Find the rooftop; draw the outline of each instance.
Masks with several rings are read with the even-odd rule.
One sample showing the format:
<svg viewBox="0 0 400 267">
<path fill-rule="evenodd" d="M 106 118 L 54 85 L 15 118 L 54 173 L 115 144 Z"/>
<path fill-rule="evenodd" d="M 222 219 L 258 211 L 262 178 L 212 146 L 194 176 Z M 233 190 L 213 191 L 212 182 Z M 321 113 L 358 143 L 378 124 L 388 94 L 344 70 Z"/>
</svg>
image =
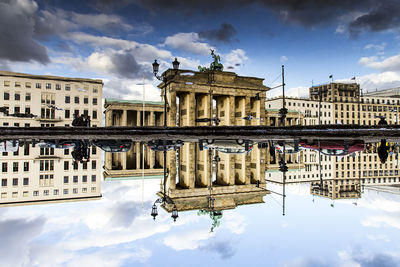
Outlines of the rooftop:
<svg viewBox="0 0 400 267">
<path fill-rule="evenodd" d="M 61 81 L 80 82 L 85 82 L 92 83 L 103 84 L 103 81 L 99 79 L 79 78 L 64 77 L 60 76 L 44 75 L 39 75 L 29 74 L 14 72 L 4 71 L 0 71 L 0 76 L 8 76 L 22 78 L 36 79 L 47 80 L 57 80 Z"/>
<path fill-rule="evenodd" d="M 126 100 L 110 98 L 106 98 L 108 99 L 105 99 L 105 105 L 110 104 L 143 104 L 144 101 L 144 104 L 153 105 L 164 105 L 164 102 L 162 101 L 151 101 L 133 100 Z"/>
</svg>

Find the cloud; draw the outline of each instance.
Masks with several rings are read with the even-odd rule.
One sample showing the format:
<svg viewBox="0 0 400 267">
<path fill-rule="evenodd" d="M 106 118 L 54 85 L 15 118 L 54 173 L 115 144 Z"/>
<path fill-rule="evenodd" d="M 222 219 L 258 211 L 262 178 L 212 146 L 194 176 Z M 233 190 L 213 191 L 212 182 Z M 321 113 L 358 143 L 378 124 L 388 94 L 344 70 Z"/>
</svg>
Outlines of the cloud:
<svg viewBox="0 0 400 267">
<path fill-rule="evenodd" d="M 131 25 L 125 23 L 121 17 L 116 15 L 98 14 L 82 14 L 71 12 L 71 19 L 77 24 L 81 27 L 87 27 L 95 29 L 102 31 L 110 32 L 121 31 L 130 31 L 135 28 Z"/>
<path fill-rule="evenodd" d="M 163 45 L 166 45 L 176 49 L 178 49 L 192 53 L 200 55 L 209 55 L 210 53 L 210 49 L 216 49 L 205 42 L 201 42 L 201 38 L 200 38 L 198 33 L 192 32 L 188 33 L 178 33 L 167 37 Z"/>
<path fill-rule="evenodd" d="M 147 44 L 140 43 L 133 41 L 103 36 L 98 36 L 85 33 L 81 32 L 73 32 L 65 36 L 66 39 L 69 39 L 78 44 L 87 44 L 97 49 L 101 48 L 103 49 L 108 48 L 112 48 L 116 50 L 123 50 L 130 51 L 134 55 L 136 60 L 139 62 L 145 61 L 149 62 L 155 59 L 171 59 L 172 57 L 171 52 L 167 50 L 157 48 L 157 47 Z"/>
<path fill-rule="evenodd" d="M 207 244 L 200 246 L 199 249 L 204 251 L 216 253 L 223 259 L 227 259 L 233 257 L 236 252 L 235 250 L 232 246 L 232 241 L 230 240 L 223 240 L 225 241 L 211 239 Z"/>
<path fill-rule="evenodd" d="M 234 70 L 243 65 L 243 64 L 248 58 L 245 51 L 241 49 L 237 49 L 233 50 L 228 54 L 224 56 L 223 57 L 224 61 L 223 63 L 227 70 Z"/>
<path fill-rule="evenodd" d="M 123 6 L 135 5 L 145 8 L 155 13 L 179 12 L 187 15 L 200 13 L 205 14 L 218 14 L 224 12 L 225 14 L 231 10 L 239 8 L 245 8 L 252 5 L 271 10 L 282 22 L 296 24 L 308 28 L 324 25 L 340 25 L 341 29 L 336 32 L 347 33 L 353 37 L 357 37 L 361 33 L 367 31 L 371 31 L 375 32 L 393 29 L 398 29 L 400 25 L 400 2 L 391 0 L 382 0 L 378 3 L 372 0 L 348 1 L 350 0 L 321 1 L 312 0 L 298 1 L 285 0 L 281 1 L 273 0 L 223 0 L 219 1 L 207 0 L 202 1 L 190 0 L 186 1 L 142 0 L 125 0 Z M 109 1 L 103 0 L 97 2 L 104 6 L 111 8 L 118 7 Z"/>
<path fill-rule="evenodd" d="M 297 86 L 299 87 L 294 87 L 286 89 L 285 87 L 285 95 L 288 96 L 294 97 L 307 98 L 309 95 L 309 87 L 301 86 Z M 266 92 L 268 93 L 267 94 L 267 98 L 274 98 L 282 95 L 282 88 L 277 88 Z"/>
<path fill-rule="evenodd" d="M 288 59 L 286 56 L 281 56 L 280 58 L 280 62 L 283 63 L 289 60 Z"/>
<path fill-rule="evenodd" d="M 348 251 L 342 251 L 338 253 L 339 259 L 341 264 L 338 265 L 354 266 L 373 267 L 377 266 L 384 267 L 395 266 L 399 266 L 399 261 L 400 257 L 396 254 L 384 253 L 377 253 L 370 251 L 368 251 L 357 248 L 358 249 L 352 249 Z"/>
<path fill-rule="evenodd" d="M 385 59 L 381 61 L 379 61 L 378 57 L 375 56 L 371 57 L 363 57 L 359 60 L 359 64 L 366 67 L 379 70 L 382 71 L 400 71 L 400 54 L 393 56 Z"/>
<path fill-rule="evenodd" d="M 118 206 L 114 207 L 108 211 L 110 215 L 109 225 L 115 227 L 123 227 L 127 228 L 131 226 L 135 218 L 141 214 L 141 208 L 138 202 L 129 201 L 131 202 L 121 202 Z M 152 205 L 149 201 L 148 203 L 144 204 L 149 207 Z"/>
<path fill-rule="evenodd" d="M 50 61 L 45 47 L 36 41 L 34 40 L 35 22 L 35 18 L 38 7 L 36 2 L 28 0 L 18 0 L 20 1 L 0 2 L 0 35 L 2 39 L 0 43 L 0 59 L 23 62 L 24 61 L 34 61 L 42 63 L 47 63 Z"/>
<path fill-rule="evenodd" d="M 193 250 L 198 248 L 204 244 L 202 241 L 206 240 L 215 234 L 209 232 L 209 229 L 203 229 L 201 230 L 193 230 L 186 232 L 181 232 L 177 235 L 178 234 L 173 234 L 169 235 L 164 238 L 164 244 L 178 251 L 185 250 Z"/>
<path fill-rule="evenodd" d="M 28 260 L 30 251 L 31 242 L 38 236 L 42 233 L 44 225 L 46 220 L 40 217 L 31 220 L 25 219 L 9 219 L 0 221 L 0 233 L 2 240 L 0 247 L 0 251 L 1 263 L 4 266 L 21 266 Z"/>
<path fill-rule="evenodd" d="M 211 41 L 214 41 L 228 43 L 232 42 L 232 39 L 236 34 L 237 33 L 234 27 L 230 24 L 226 23 L 222 23 L 218 29 L 211 29 L 213 30 L 200 31 L 197 35 L 201 38 L 207 39 Z"/>
<path fill-rule="evenodd" d="M 358 36 L 361 32 L 365 31 L 369 31 L 376 32 L 390 29 L 399 28 L 400 24 L 400 3 L 397 1 L 385 0 L 387 1 L 381 1 L 377 4 L 365 14 L 358 17 L 353 21 L 349 25 L 349 31 L 354 37 Z"/>
<path fill-rule="evenodd" d="M 384 42 L 380 44 L 369 44 L 365 45 L 364 49 L 368 50 L 369 49 L 374 49 L 378 51 L 383 51 L 385 48 L 387 44 Z"/>
</svg>

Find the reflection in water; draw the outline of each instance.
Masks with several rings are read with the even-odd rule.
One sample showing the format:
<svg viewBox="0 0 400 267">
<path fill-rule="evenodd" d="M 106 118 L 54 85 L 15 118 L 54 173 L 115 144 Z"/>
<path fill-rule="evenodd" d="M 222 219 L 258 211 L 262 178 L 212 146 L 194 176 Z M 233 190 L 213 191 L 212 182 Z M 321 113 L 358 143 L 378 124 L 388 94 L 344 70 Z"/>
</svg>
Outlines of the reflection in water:
<svg viewBox="0 0 400 267">
<path fill-rule="evenodd" d="M 1 191 L 0 206 L 20 205 L 46 203 L 73 201 L 101 199 L 101 154 L 98 148 L 92 146 L 91 158 L 86 150 L 85 160 L 74 158 L 70 154 L 76 154 L 84 148 L 89 150 L 88 146 L 83 146 L 83 141 L 79 140 L 69 142 L 56 142 L 53 140 L 43 140 L 38 143 L 32 143 L 21 140 L 13 143 L 17 146 L 12 146 L 12 142 L 7 141 L 3 141 L 1 148 L 2 152 L 1 163 Z"/>
</svg>

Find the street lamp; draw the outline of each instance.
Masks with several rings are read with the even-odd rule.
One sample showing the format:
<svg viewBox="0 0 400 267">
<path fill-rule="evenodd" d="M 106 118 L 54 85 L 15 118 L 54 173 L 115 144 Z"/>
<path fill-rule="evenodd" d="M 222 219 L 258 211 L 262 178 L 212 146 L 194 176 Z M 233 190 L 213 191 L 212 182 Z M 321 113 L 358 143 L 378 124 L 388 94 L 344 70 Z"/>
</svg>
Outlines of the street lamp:
<svg viewBox="0 0 400 267">
<path fill-rule="evenodd" d="M 155 60 L 152 65 L 153 67 L 153 71 L 154 75 L 156 78 L 164 83 L 164 125 L 166 128 L 167 124 L 167 95 L 166 91 L 167 87 L 167 82 L 175 77 L 176 73 L 172 75 L 167 76 L 165 73 L 160 76 L 157 75 L 157 74 L 159 70 L 159 66 L 160 64 Z M 179 68 L 179 66 L 180 62 L 179 62 L 176 57 L 175 60 L 172 62 L 173 68 L 176 72 Z"/>
</svg>

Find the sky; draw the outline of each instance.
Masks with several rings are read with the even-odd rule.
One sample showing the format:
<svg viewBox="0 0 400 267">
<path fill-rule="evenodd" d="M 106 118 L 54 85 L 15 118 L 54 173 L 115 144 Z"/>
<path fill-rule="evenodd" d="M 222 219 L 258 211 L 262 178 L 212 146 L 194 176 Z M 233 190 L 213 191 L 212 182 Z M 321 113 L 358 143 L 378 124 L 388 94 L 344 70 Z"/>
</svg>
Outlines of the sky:
<svg viewBox="0 0 400 267">
<path fill-rule="evenodd" d="M 265 78 L 264 85 L 272 87 L 281 83 L 281 65 L 285 64 L 285 79 L 287 95 L 306 97 L 308 86 L 328 82 L 331 74 L 336 81 L 349 81 L 353 76 L 365 91 L 380 90 L 400 86 L 400 2 L 395 0 L 329 0 L 325 1 L 311 0 L 302 1 L 286 0 L 222 0 L 218 1 L 172 0 L 124 0 L 118 1 L 104 0 L 72 1 L 50 0 L 0 0 L 0 69 L 33 74 L 48 74 L 72 77 L 97 78 L 104 80 L 104 98 L 143 99 L 143 78 L 146 100 L 160 100 L 160 90 L 155 87 L 159 83 L 152 73 L 152 62 L 156 59 L 161 63 L 160 72 L 170 68 L 175 57 L 181 62 L 180 68 L 194 70 L 199 66 L 208 66 L 211 62 L 210 49 L 214 49 L 220 56 L 226 70 L 235 72 L 240 75 Z M 281 94 L 280 88 L 267 93 L 267 98 Z"/>
<path fill-rule="evenodd" d="M 143 192 L 142 181 L 110 181 L 102 183 L 102 200 L 69 203 L 0 208 L 0 231 L 2 238 L 0 254 L 2 260 L 0 266 L 105 266 L 109 267 L 120 266 L 285 266 L 293 267 L 314 266 L 399 266 L 400 210 L 400 196 L 365 190 L 361 199 L 355 200 L 336 200 L 332 209 L 332 200 L 310 195 L 309 184 L 294 184 L 286 186 L 286 215 L 282 216 L 282 198 L 275 194 L 269 194 L 263 198 L 265 203 L 239 206 L 235 209 L 224 211 L 220 226 L 210 233 L 211 219 L 205 215 L 198 215 L 196 211 L 180 212 L 175 224 L 169 214 L 159 208 L 159 215 L 154 222 L 150 214 L 151 206 L 159 189 L 160 180 L 145 180 Z M 282 188 L 278 185 L 268 184 L 268 188 L 276 192 L 281 192 Z"/>
</svg>

